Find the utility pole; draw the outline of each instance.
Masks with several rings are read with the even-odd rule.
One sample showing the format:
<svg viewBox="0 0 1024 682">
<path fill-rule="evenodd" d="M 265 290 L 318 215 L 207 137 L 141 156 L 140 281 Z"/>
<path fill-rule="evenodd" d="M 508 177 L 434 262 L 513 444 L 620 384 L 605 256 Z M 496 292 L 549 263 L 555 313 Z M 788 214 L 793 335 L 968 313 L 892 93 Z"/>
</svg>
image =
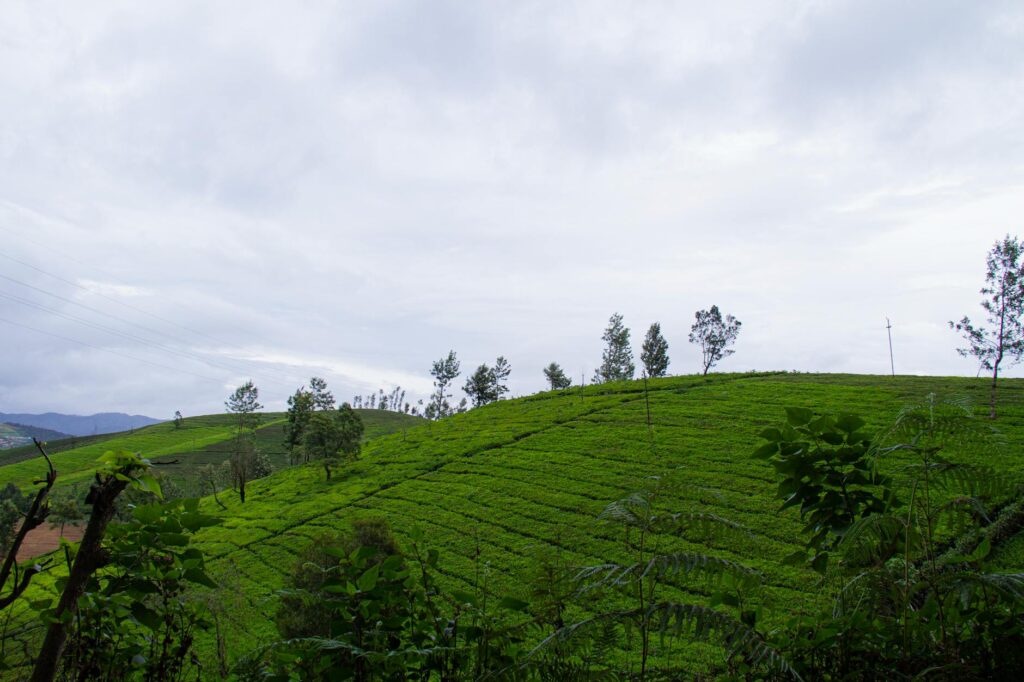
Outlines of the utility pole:
<svg viewBox="0 0 1024 682">
<path fill-rule="evenodd" d="M 887 329 L 889 346 L 890 354 L 890 359 L 892 376 L 895 377 L 893 354 L 891 332 L 892 326 L 890 321 L 887 316 Z"/>
</svg>

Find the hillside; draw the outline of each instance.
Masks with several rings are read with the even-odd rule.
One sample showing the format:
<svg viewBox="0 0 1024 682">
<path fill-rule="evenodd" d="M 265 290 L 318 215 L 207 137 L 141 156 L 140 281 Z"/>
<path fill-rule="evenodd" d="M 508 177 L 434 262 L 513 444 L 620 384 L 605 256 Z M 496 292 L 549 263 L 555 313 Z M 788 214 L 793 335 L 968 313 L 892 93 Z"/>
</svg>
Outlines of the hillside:
<svg viewBox="0 0 1024 682">
<path fill-rule="evenodd" d="M 782 565 L 781 559 L 799 547 L 801 523 L 795 510 L 779 513 L 773 472 L 764 462 L 751 459 L 761 428 L 781 422 L 786 406 L 807 406 L 818 412 L 848 411 L 863 416 L 873 428 L 887 424 L 904 405 L 930 394 L 971 397 L 981 407 L 987 399 L 985 381 L 977 379 L 793 374 L 781 373 L 678 377 L 652 380 L 647 401 L 640 381 L 546 393 L 490 405 L 438 422 L 427 422 L 367 441 L 361 458 L 326 481 L 322 469 L 313 465 L 284 469 L 250 484 L 245 505 L 232 494 L 222 495 L 227 511 L 204 499 L 205 510 L 222 518 L 221 525 L 201 531 L 198 540 L 221 587 L 211 597 L 221 614 L 228 654 L 232 661 L 273 638 L 276 595 L 304 547 L 324 533 L 348 526 L 355 518 L 387 518 L 399 542 L 408 542 L 412 528 L 423 528 L 429 546 L 440 550 L 440 572 L 448 587 L 469 590 L 485 575 L 490 593 L 527 596 L 529 572 L 537 554 L 555 555 L 571 566 L 584 566 L 621 558 L 622 528 L 595 519 L 608 503 L 650 484 L 652 475 L 664 479 L 663 512 L 708 511 L 742 523 L 753 535 L 742 543 L 661 537 L 662 549 L 703 552 L 752 567 L 764 576 L 758 598 L 768 625 L 817 605 L 816 575 L 806 569 Z M 965 450 L 955 455 L 1019 476 L 1024 469 L 1024 380 L 1006 380 L 1000 388 L 1001 416 L 997 424 L 1007 445 L 997 456 Z M 720 652 L 710 646 L 688 645 L 672 654 L 690 674 L 705 670 L 720 660 Z M 169 449 L 182 440 L 162 424 L 149 433 L 150 445 Z M 1014 540 L 1000 550 L 1004 566 L 1021 568 L 1021 541 Z M 207 635 L 200 648 L 208 670 L 215 669 L 216 643 Z M 194 419 L 192 430 L 212 435 L 220 416 Z M 707 591 L 706 587 L 679 586 L 676 595 L 691 601 Z M 902 462 L 895 454 L 886 467 L 896 471 Z M 39 579 L 41 590 L 52 578 Z"/>
<path fill-rule="evenodd" d="M 33 438 L 43 441 L 66 438 L 67 434 L 42 428 L 15 423 L 0 423 L 0 450 L 13 448 L 31 444 Z"/>
<path fill-rule="evenodd" d="M 15 423 L 38 427 L 74 436 L 83 436 L 112 433 L 140 428 L 158 423 L 162 420 L 140 415 L 130 415 L 122 413 L 101 413 L 85 416 L 51 413 L 40 414 L 10 413 L 0 413 L 0 422 Z"/>
<path fill-rule="evenodd" d="M 671 482 L 663 498 L 665 511 L 707 510 L 740 522 L 755 534 L 741 547 L 664 538 L 665 546 L 703 551 L 756 568 L 764 574 L 763 601 L 770 620 L 813 605 L 815 574 L 779 563 L 798 546 L 800 523 L 794 510 L 779 514 L 772 470 L 749 457 L 762 427 L 783 420 L 785 406 L 807 406 L 819 411 L 847 411 L 863 415 L 873 427 L 887 423 L 905 403 L 922 399 L 929 392 L 972 396 L 979 404 L 984 402 L 984 381 L 971 379 L 777 374 L 669 378 L 650 382 L 651 431 L 646 427 L 646 406 L 641 382 L 573 389 L 502 402 L 369 442 L 361 459 L 328 484 L 319 468 L 311 466 L 285 470 L 250 486 L 251 500 L 242 506 L 233 497 L 223 515 L 223 525 L 203 532 L 201 542 L 223 587 L 222 598 L 228 601 L 228 647 L 235 658 L 273 636 L 274 595 L 303 547 L 323 532 L 343 527 L 358 517 L 383 516 L 403 541 L 413 526 L 423 527 L 432 546 L 440 550 L 442 571 L 452 587 L 469 588 L 483 569 L 494 593 L 525 593 L 525 574 L 537 552 L 560 553 L 570 565 L 583 566 L 618 556 L 622 530 L 594 520 L 606 505 L 644 486 L 654 474 Z M 1009 380 L 1001 388 L 1002 414 L 999 422 L 1009 446 L 991 465 L 1016 474 L 1024 473 L 1024 382 Z M 685 657 L 696 670 L 719 658 L 717 651 L 692 646 Z"/>
<path fill-rule="evenodd" d="M 225 443 L 234 436 L 236 420 L 232 415 L 221 414 L 187 418 L 179 429 L 171 422 L 163 422 L 129 432 L 101 436 L 73 437 L 46 443 L 46 447 L 59 474 L 57 489 L 86 482 L 90 479 L 98 458 L 106 451 L 120 449 L 140 452 L 160 466 L 159 470 L 162 474 L 176 478 L 179 487 L 190 493 L 199 489 L 190 483 L 196 468 L 203 464 L 224 462 L 230 453 Z M 27 489 L 45 470 L 45 464 L 32 445 L 0 452 L 0 488 L 11 483 Z M 263 413 L 261 426 L 257 433 L 259 447 L 270 459 L 276 469 L 286 465 L 286 456 L 282 445 L 284 413 Z M 358 410 L 366 427 L 365 438 L 370 438 L 421 423 L 421 418 L 380 410 Z"/>
</svg>

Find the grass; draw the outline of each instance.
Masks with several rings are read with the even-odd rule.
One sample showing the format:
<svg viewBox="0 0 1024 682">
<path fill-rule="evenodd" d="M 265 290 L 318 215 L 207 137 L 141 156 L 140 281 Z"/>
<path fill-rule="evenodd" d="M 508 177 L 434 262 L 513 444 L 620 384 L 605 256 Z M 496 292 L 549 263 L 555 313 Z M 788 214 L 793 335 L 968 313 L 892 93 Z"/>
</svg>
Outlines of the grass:
<svg viewBox="0 0 1024 682">
<path fill-rule="evenodd" d="M 561 553 L 566 560 L 580 566 L 620 557 L 620 530 L 594 521 L 606 504 L 644 486 L 650 475 L 662 475 L 672 483 L 664 500 L 666 511 L 704 509 L 743 523 L 755 536 L 742 546 L 663 538 L 662 547 L 705 552 L 751 566 L 764 574 L 763 602 L 771 618 L 816 607 L 815 577 L 810 571 L 781 565 L 779 559 L 799 548 L 801 523 L 796 512 L 779 513 L 772 470 L 747 456 L 758 444 L 758 431 L 784 418 L 784 406 L 809 406 L 820 412 L 846 411 L 861 414 L 876 428 L 888 422 L 905 403 L 919 400 L 929 392 L 972 396 L 979 405 L 985 402 L 984 382 L 967 379 L 780 374 L 674 378 L 650 381 L 651 428 L 648 432 L 642 384 L 634 382 L 547 394 L 500 403 L 370 442 L 360 460 L 328 483 L 316 466 L 287 470 L 253 484 L 245 506 L 232 499 L 222 525 L 204 532 L 201 540 L 214 572 L 233 590 L 243 589 L 248 599 L 230 614 L 229 647 L 235 656 L 273 637 L 274 590 L 280 589 L 301 548 L 323 532 L 344 527 L 360 516 L 387 517 L 401 542 L 414 524 L 424 528 L 431 543 L 441 551 L 444 576 L 450 587 L 472 588 L 473 577 L 485 563 L 492 591 L 523 595 L 525 577 L 536 553 Z M 1011 474 L 1024 472 L 1024 382 L 1007 381 L 1002 389 L 1000 425 L 1010 444 L 999 460 L 984 460 Z M 683 647 L 687 665 L 696 671 L 707 667 L 721 654 L 709 647 Z M 694 599 L 693 591 L 679 589 L 683 598 Z"/>
<path fill-rule="evenodd" d="M 871 427 L 882 427 L 908 402 L 920 401 L 929 392 L 973 397 L 982 416 L 987 395 L 983 379 L 789 374 L 680 376 L 650 381 L 650 429 L 642 383 L 628 382 L 548 393 L 493 404 L 440 422 L 424 423 L 367 441 L 360 460 L 339 470 L 329 483 L 315 464 L 290 468 L 250 484 L 245 505 L 232 494 L 221 495 L 226 511 L 205 500 L 207 510 L 223 518 L 222 525 L 203 531 L 197 540 L 221 586 L 218 598 L 231 605 L 224 628 L 233 660 L 274 637 L 275 591 L 283 587 L 301 549 L 321 534 L 346 527 L 357 517 L 386 517 L 401 543 L 414 525 L 425 529 L 430 544 L 441 552 L 442 579 L 451 588 L 474 589 L 475 576 L 483 572 L 493 593 L 525 596 L 526 578 L 537 553 L 556 554 L 578 567 L 622 557 L 621 530 L 594 520 L 607 504 L 644 486 L 656 474 L 669 484 L 663 499 L 665 511 L 705 510 L 733 519 L 750 529 L 753 538 L 740 544 L 695 538 L 658 538 L 662 549 L 699 551 L 745 564 L 763 573 L 762 602 L 769 625 L 792 613 L 816 608 L 820 599 L 810 570 L 782 565 L 779 560 L 799 547 L 801 522 L 795 509 L 779 513 L 772 469 L 748 455 L 759 445 L 758 431 L 783 419 L 785 406 L 807 406 L 818 412 L 853 412 L 865 418 Z M 1000 417 L 997 423 L 1008 443 L 1000 454 L 966 451 L 949 454 L 989 464 L 1010 477 L 1024 472 L 1024 380 L 1004 380 L 1000 388 Z M 721 655 L 714 647 L 686 645 L 660 654 L 692 674 L 709 668 Z M 1000 560 L 1016 569 L 1024 565 L 1024 544 L 1011 540 Z M 680 584 L 669 590 L 682 600 L 701 599 L 706 588 Z M 204 640 L 201 652 L 208 670 L 214 669 L 215 642 Z M 884 465 L 895 471 L 902 461 L 895 458 Z"/>
<path fill-rule="evenodd" d="M 66 439 L 45 444 L 59 475 L 57 487 L 82 486 L 90 480 L 98 458 L 106 451 L 119 449 L 140 452 L 159 466 L 158 470 L 164 475 L 173 478 L 180 488 L 190 492 L 198 488 L 194 485 L 195 469 L 204 464 L 219 464 L 230 457 L 229 441 L 234 436 L 236 420 L 232 415 L 222 414 L 187 418 L 179 429 L 171 421 L 144 427 L 130 432 Z M 0 457 L 0 487 L 12 483 L 24 489 L 30 488 L 46 471 L 45 463 L 33 446 L 12 449 L 10 457 Z M 258 445 L 276 468 L 287 466 L 287 455 L 283 446 L 284 413 L 265 413 L 257 433 Z M 418 424 L 423 420 L 409 415 L 380 410 L 358 410 L 366 428 L 365 438 L 369 438 Z"/>
</svg>

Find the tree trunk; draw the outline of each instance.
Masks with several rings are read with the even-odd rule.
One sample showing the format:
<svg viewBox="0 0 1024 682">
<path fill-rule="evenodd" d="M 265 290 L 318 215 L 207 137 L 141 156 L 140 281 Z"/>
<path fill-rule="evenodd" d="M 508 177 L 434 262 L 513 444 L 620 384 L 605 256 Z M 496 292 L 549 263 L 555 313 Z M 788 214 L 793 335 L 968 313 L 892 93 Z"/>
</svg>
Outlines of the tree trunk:
<svg viewBox="0 0 1024 682">
<path fill-rule="evenodd" d="M 246 481 L 244 477 L 239 477 L 238 482 L 239 492 L 240 498 L 240 502 L 243 503 L 245 502 L 245 489 Z"/>
<path fill-rule="evenodd" d="M 324 467 L 326 474 L 326 480 L 329 481 L 331 480 L 331 471 L 330 466 L 325 460 Z"/>
<path fill-rule="evenodd" d="M 94 484 L 86 501 L 92 505 L 92 512 L 55 614 L 55 621 L 49 626 L 32 674 L 31 682 L 50 682 L 54 679 L 67 638 L 69 625 L 74 622 L 74 616 L 78 608 L 78 603 L 92 574 L 101 566 L 105 559 L 101 544 L 107 527 L 113 515 L 115 500 L 127 485 L 127 481 L 118 480 L 112 476 Z"/>
<path fill-rule="evenodd" d="M 994 366 L 990 394 L 990 413 L 989 417 L 993 420 L 996 419 L 996 393 L 998 373 L 999 363 L 998 359 L 994 364 Z"/>
</svg>

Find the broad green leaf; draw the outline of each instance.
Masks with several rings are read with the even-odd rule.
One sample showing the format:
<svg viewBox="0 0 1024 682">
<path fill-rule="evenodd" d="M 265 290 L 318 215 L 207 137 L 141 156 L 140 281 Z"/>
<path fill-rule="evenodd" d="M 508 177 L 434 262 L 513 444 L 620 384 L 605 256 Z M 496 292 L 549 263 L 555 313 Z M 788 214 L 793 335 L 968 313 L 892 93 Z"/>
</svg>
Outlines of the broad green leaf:
<svg viewBox="0 0 1024 682">
<path fill-rule="evenodd" d="M 810 409 L 797 407 L 786 407 L 787 420 L 790 425 L 797 427 L 807 425 L 813 417 L 813 413 Z"/>
<path fill-rule="evenodd" d="M 372 590 L 376 587 L 378 579 L 380 567 L 379 564 L 374 564 L 360 576 L 357 582 L 357 585 L 360 591 L 365 592 Z"/>
</svg>

